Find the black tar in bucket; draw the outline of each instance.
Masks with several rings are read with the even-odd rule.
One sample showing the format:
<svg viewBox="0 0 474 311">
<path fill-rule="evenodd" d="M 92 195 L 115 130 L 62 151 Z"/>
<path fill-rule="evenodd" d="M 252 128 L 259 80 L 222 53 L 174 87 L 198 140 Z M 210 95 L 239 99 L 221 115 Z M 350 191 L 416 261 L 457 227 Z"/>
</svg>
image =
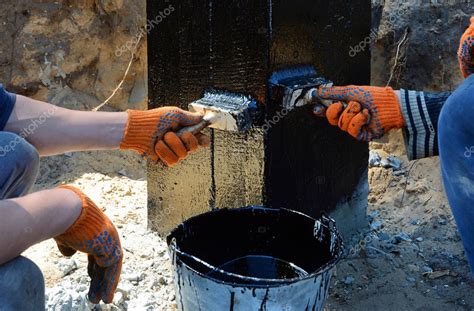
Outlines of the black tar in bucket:
<svg viewBox="0 0 474 311">
<path fill-rule="evenodd" d="M 282 209 L 269 209 L 261 207 L 244 207 L 246 208 L 214 211 L 189 219 L 174 230 L 167 238 L 173 262 L 178 308 L 184 310 L 322 310 L 326 298 L 332 271 L 342 255 L 342 243 L 333 221 L 323 216 L 319 221 L 298 212 Z"/>
</svg>

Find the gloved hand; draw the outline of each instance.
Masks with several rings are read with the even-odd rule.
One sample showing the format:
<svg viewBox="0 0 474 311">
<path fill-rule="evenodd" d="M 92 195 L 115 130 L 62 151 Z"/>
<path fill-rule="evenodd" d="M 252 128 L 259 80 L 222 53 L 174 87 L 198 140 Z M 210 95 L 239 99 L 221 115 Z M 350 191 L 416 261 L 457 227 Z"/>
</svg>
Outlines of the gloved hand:
<svg viewBox="0 0 474 311">
<path fill-rule="evenodd" d="M 125 149 L 134 150 L 155 162 L 160 160 L 167 165 L 171 166 L 183 159 L 187 157 L 189 153 L 194 152 L 200 146 L 209 146 L 209 138 L 201 133 L 194 135 L 188 132 L 184 133 L 179 137 L 174 132 L 183 127 L 191 126 L 200 122 L 203 117 L 202 115 L 185 111 L 176 107 L 164 107 L 147 111 L 128 110 L 129 117 L 126 128 L 124 137 L 121 143 L 120 149 Z"/>
<path fill-rule="evenodd" d="M 326 109 L 323 105 L 316 105 L 314 109 L 314 114 L 322 117 L 326 116 L 331 125 L 338 126 L 344 131 L 348 132 L 352 136 L 361 141 L 369 141 L 381 137 L 392 128 L 400 128 L 405 125 L 399 101 L 394 91 L 390 87 L 352 86 L 320 88 L 318 91 L 318 98 L 324 99 L 337 101 Z"/>
<path fill-rule="evenodd" d="M 470 26 L 463 35 L 460 41 L 460 46 L 458 52 L 458 59 L 462 73 L 465 78 L 474 73 L 474 15 L 471 19 L 471 24 Z"/>
<path fill-rule="evenodd" d="M 81 199 L 83 204 L 81 214 L 77 220 L 65 233 L 55 237 L 58 247 L 62 254 L 69 257 L 73 255 L 78 251 L 88 254 L 88 273 L 91 278 L 91 283 L 88 295 L 89 300 L 93 303 L 97 304 L 102 300 L 106 303 L 111 303 L 113 299 L 119 280 L 122 266 L 123 255 L 119 236 L 115 227 L 108 217 L 84 194 L 78 189 L 71 186 L 61 186 L 60 188 L 67 189 L 73 192 Z"/>
</svg>

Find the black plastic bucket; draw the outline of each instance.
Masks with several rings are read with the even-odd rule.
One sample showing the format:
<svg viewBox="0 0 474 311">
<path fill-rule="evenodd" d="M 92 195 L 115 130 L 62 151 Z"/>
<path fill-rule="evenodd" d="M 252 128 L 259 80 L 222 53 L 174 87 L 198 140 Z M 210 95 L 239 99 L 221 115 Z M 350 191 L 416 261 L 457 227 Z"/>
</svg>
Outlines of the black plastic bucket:
<svg viewBox="0 0 474 311">
<path fill-rule="evenodd" d="M 318 220 L 294 211 L 283 209 L 269 209 L 261 207 L 247 207 L 238 209 L 224 209 L 203 214 L 190 219 L 176 228 L 167 238 L 174 269 L 177 305 L 179 310 L 191 311 L 200 310 L 206 311 L 235 310 L 249 311 L 258 310 L 322 310 L 327 296 L 332 270 L 340 259 L 343 251 L 342 241 L 331 219 L 324 217 Z"/>
</svg>

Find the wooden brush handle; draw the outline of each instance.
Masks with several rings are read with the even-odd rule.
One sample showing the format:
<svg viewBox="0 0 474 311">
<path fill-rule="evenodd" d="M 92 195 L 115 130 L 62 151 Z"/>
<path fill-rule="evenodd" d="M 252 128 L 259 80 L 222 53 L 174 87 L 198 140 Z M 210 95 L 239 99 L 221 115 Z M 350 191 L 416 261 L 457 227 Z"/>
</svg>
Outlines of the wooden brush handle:
<svg viewBox="0 0 474 311">
<path fill-rule="evenodd" d="M 186 132 L 189 132 L 193 134 L 194 135 L 198 133 L 207 127 L 211 124 L 211 122 L 207 120 L 202 120 L 201 122 L 195 125 L 183 128 L 176 132 L 177 135 L 180 136 Z"/>
</svg>

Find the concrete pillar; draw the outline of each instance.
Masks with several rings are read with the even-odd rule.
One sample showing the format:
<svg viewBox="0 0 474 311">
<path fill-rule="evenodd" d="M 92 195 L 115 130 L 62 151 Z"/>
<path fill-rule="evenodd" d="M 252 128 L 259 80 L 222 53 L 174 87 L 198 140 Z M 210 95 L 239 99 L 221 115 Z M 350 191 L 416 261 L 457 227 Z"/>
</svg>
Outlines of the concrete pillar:
<svg viewBox="0 0 474 311">
<path fill-rule="evenodd" d="M 345 1 L 299 0 L 272 1 L 266 0 L 236 0 L 224 1 L 204 0 L 164 1 L 148 0 L 148 20 L 154 21 L 167 10 L 171 11 L 149 32 L 148 45 L 150 108 L 176 104 L 186 109 L 188 103 L 200 97 L 205 89 L 213 87 L 252 95 L 264 104 L 267 118 L 273 117 L 282 108 L 267 99 L 267 80 L 274 70 L 300 64 L 313 65 L 326 77 L 338 84 L 366 84 L 370 82 L 370 56 L 367 49 L 352 57 L 351 49 L 370 34 L 370 0 L 359 0 L 349 3 Z M 367 144 L 359 143 L 310 114 L 309 109 L 303 108 L 291 112 L 270 128 L 257 126 L 247 134 L 234 134 L 208 130 L 213 142 L 212 148 L 198 152 L 172 170 L 150 164 L 148 169 L 149 205 L 149 225 L 160 233 L 166 233 L 186 218 L 216 208 L 231 208 L 254 204 L 264 204 L 270 207 L 285 207 L 316 216 L 324 212 L 335 216 L 348 236 L 364 225 L 368 191 L 367 180 Z"/>
</svg>

